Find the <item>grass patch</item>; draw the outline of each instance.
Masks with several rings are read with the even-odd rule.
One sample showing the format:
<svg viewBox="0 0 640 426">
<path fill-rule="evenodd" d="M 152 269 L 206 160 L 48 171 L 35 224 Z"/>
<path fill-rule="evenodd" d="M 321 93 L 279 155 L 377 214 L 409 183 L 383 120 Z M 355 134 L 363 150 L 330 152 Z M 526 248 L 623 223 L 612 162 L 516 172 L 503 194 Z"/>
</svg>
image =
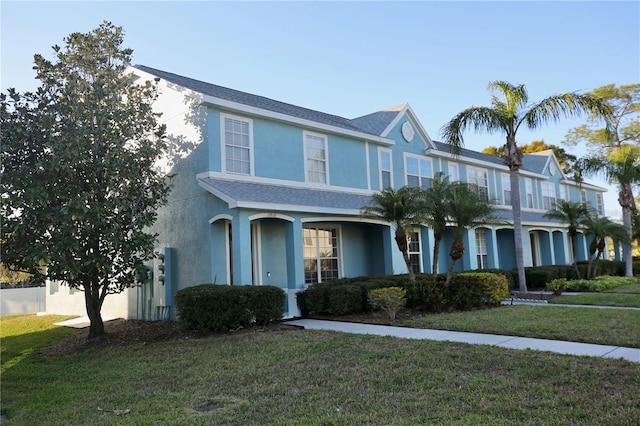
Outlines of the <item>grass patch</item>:
<svg viewBox="0 0 640 426">
<path fill-rule="evenodd" d="M 557 304 L 569 304 L 588 305 L 603 306 L 626 307 L 633 307 L 640 308 L 640 294 L 625 294 L 622 292 L 616 293 L 587 293 L 575 295 L 567 295 L 557 297 L 550 301 L 550 303 Z M 640 312 L 636 315 L 640 316 Z"/>
<path fill-rule="evenodd" d="M 429 315 L 413 320 L 406 321 L 403 325 L 411 327 L 426 328 L 529 337 L 640 348 L 640 313 L 635 310 L 604 309 L 517 305 L 518 306 L 503 306 L 496 308 L 436 315 Z M 577 296 L 566 296 L 572 298 Z"/>
<path fill-rule="evenodd" d="M 246 425 L 457 424 L 528 425 L 551 424 L 591 424 L 606 425 L 633 424 L 640 416 L 636 393 L 640 382 L 640 364 L 620 360 L 571 356 L 533 351 L 520 351 L 486 346 L 355 335 L 323 331 L 283 331 L 217 335 L 198 339 L 177 340 L 148 345 L 90 349 L 81 353 L 56 357 L 29 357 L 5 372 L 2 382 L 2 405 L 9 424 L 70 425 L 128 425 L 151 424 L 191 425 Z"/>
<path fill-rule="evenodd" d="M 8 369 L 20 362 L 33 352 L 46 345 L 63 336 L 71 334 L 77 331 L 68 328 L 56 326 L 52 324 L 74 317 L 51 315 L 47 316 L 25 315 L 3 316 L 0 321 L 0 339 L 2 339 L 0 362 L 0 374 L 2 374 Z"/>
</svg>

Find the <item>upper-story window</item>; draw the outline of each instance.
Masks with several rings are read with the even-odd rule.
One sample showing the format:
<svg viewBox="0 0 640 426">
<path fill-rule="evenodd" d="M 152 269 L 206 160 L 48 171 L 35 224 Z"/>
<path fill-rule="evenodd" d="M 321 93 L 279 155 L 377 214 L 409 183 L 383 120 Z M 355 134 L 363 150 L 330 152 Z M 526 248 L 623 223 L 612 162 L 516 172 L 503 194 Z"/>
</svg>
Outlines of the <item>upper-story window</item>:
<svg viewBox="0 0 640 426">
<path fill-rule="evenodd" d="M 555 184 L 551 182 L 541 182 L 541 188 L 543 205 L 543 209 L 547 210 L 551 210 L 556 208 L 556 197 Z"/>
<path fill-rule="evenodd" d="M 449 181 L 452 182 L 456 182 L 460 180 L 459 177 L 459 164 L 449 162 L 448 165 Z"/>
<path fill-rule="evenodd" d="M 328 183 L 328 170 L 327 137 L 319 134 L 304 132 L 305 158 L 306 181 L 313 183 L 320 183 L 324 184 Z"/>
<path fill-rule="evenodd" d="M 529 178 L 525 178 L 526 201 L 526 203 L 527 208 L 533 208 L 534 203 L 533 190 L 532 180 Z"/>
<path fill-rule="evenodd" d="M 381 190 L 393 187 L 392 173 L 392 154 L 390 150 L 386 149 L 379 149 L 379 159 L 380 181 L 380 186 Z"/>
<path fill-rule="evenodd" d="M 604 209 L 603 198 L 602 193 L 596 193 L 596 197 L 597 211 L 601 216 L 604 216 L 605 214 Z"/>
<path fill-rule="evenodd" d="M 511 188 L 510 175 L 504 173 L 501 175 L 502 177 L 503 202 L 504 205 L 511 205 Z"/>
<path fill-rule="evenodd" d="M 581 204 L 586 207 L 587 205 L 587 195 L 586 190 L 582 189 L 580 192 L 581 196 Z"/>
<path fill-rule="evenodd" d="M 566 189 L 564 185 L 559 185 L 559 194 L 558 198 L 564 200 L 566 200 Z"/>
<path fill-rule="evenodd" d="M 488 194 L 488 179 L 486 170 L 469 167 L 467 171 L 467 180 L 469 184 L 475 185 L 481 198 L 486 201 L 489 199 Z"/>
<path fill-rule="evenodd" d="M 221 117 L 222 122 L 223 144 L 224 172 L 248 175 L 253 174 L 253 163 L 252 159 L 253 143 L 252 120 L 240 117 L 223 114 Z"/>
<path fill-rule="evenodd" d="M 414 156 L 406 155 L 405 160 L 406 180 L 407 186 L 413 187 L 417 187 L 421 186 L 425 188 L 430 186 L 430 180 L 432 177 L 431 161 L 427 159 Z"/>
</svg>

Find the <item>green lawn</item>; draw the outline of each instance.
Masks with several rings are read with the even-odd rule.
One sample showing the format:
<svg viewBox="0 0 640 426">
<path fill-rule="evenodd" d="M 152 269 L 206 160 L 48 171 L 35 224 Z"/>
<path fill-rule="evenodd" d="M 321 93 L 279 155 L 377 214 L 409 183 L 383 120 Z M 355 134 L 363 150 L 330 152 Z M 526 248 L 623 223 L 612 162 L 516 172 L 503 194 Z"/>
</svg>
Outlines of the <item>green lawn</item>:
<svg viewBox="0 0 640 426">
<path fill-rule="evenodd" d="M 426 328 L 529 337 L 621 346 L 640 348 L 640 311 L 621 309 L 602 309 L 583 307 L 573 308 L 554 306 L 513 305 L 487 309 L 435 315 L 429 315 L 413 320 L 407 321 L 403 325 L 411 327 Z"/>
<path fill-rule="evenodd" d="M 640 384 L 640 364 L 621 360 L 579 357 L 532 351 L 519 351 L 485 346 L 354 335 L 320 331 L 260 332 L 256 331 L 119 348 L 90 349 L 78 354 L 55 357 L 22 357 L 2 373 L 2 411 L 9 420 L 4 424 L 75 425 L 127 425 L 156 424 L 179 425 L 249 425 L 456 424 L 526 425 L 557 424 L 608 425 L 633 424 L 640 416 L 637 394 Z M 40 332 L 32 348 L 33 352 L 45 341 L 44 336 L 58 334 L 60 328 Z M 26 316 L 26 321 L 48 327 L 54 320 L 49 317 Z M 212 412 L 199 412 L 201 407 L 216 407 Z M 16 353 L 3 339 L 9 353 Z M 0 324 L 5 332 L 4 317 Z"/>
<path fill-rule="evenodd" d="M 586 293 L 575 295 L 568 295 L 560 296 L 552 300 L 551 303 L 558 304 L 569 304 L 592 305 L 605 306 L 628 307 L 633 307 L 640 308 L 640 284 L 623 286 L 618 287 L 601 292 L 593 293 Z"/>
</svg>

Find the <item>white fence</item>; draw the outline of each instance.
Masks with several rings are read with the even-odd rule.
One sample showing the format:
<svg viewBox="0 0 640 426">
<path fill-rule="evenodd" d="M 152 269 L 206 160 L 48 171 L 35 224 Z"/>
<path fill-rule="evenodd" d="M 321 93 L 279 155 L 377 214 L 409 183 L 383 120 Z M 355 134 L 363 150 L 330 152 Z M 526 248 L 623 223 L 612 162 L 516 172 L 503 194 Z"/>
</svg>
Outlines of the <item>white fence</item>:
<svg viewBox="0 0 640 426">
<path fill-rule="evenodd" d="M 46 287 L 33 287 L 27 288 L 4 289 L 0 290 L 0 315 L 15 315 L 42 312 L 46 311 Z"/>
</svg>

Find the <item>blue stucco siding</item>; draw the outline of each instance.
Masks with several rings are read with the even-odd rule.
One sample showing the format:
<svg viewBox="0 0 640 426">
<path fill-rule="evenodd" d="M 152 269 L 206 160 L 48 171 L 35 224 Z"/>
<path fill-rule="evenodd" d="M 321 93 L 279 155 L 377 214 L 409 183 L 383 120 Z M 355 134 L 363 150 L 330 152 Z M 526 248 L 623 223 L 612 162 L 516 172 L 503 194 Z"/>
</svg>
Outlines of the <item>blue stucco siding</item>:
<svg viewBox="0 0 640 426">
<path fill-rule="evenodd" d="M 362 189 L 368 189 L 366 155 L 365 145 L 363 141 L 350 139 L 334 135 L 329 135 L 328 140 L 329 172 L 329 179 L 332 186 L 341 186 Z"/>
<path fill-rule="evenodd" d="M 382 275 L 385 273 L 384 266 L 384 253 L 381 232 L 377 231 L 378 226 L 366 224 L 343 223 L 341 227 L 342 231 L 342 245 L 343 251 L 342 256 L 344 277 L 354 277 L 368 275 Z"/>
<path fill-rule="evenodd" d="M 253 119 L 255 175 L 259 177 L 282 179 L 300 182 L 304 182 L 304 148 L 303 133 L 301 129 L 291 126 L 279 123 L 258 119 Z"/>
<path fill-rule="evenodd" d="M 289 223 L 283 220 L 271 219 L 260 219 L 259 224 L 261 233 L 262 257 L 262 283 L 265 285 L 272 285 L 287 289 L 288 278 L 287 273 L 287 262 L 286 229 Z"/>
<path fill-rule="evenodd" d="M 207 135 L 206 140 L 208 144 L 208 171 L 222 171 L 221 156 L 222 149 L 221 146 L 221 133 L 220 112 L 210 108 L 207 111 L 207 124 L 206 129 Z M 205 169 L 198 172 L 206 171 Z"/>
</svg>

